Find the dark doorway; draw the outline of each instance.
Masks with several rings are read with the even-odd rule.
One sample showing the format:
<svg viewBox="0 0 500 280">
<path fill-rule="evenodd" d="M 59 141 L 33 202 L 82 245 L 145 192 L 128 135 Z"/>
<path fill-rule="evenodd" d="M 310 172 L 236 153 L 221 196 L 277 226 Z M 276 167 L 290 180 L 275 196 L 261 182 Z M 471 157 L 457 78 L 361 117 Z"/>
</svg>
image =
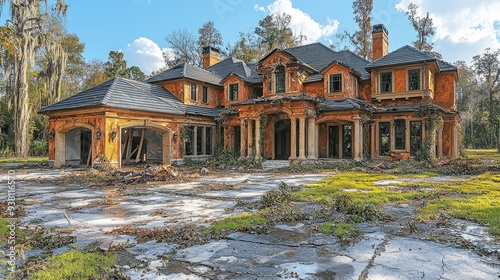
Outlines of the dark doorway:
<svg viewBox="0 0 500 280">
<path fill-rule="evenodd" d="M 288 160 L 290 156 L 291 131 L 290 120 L 280 120 L 275 125 L 275 160 Z"/>
<path fill-rule="evenodd" d="M 235 126 L 233 132 L 233 153 L 235 155 L 240 155 L 241 143 L 241 130 L 240 126 Z"/>
<path fill-rule="evenodd" d="M 328 134 L 329 140 L 328 153 L 328 157 L 333 158 L 339 158 L 339 126 L 329 126 Z"/>
<path fill-rule="evenodd" d="M 91 157 L 91 144 L 92 134 L 90 130 L 81 128 L 77 128 L 70 131 L 65 134 L 65 143 L 66 147 L 65 151 L 66 155 L 66 165 L 71 166 L 90 165 Z"/>
</svg>

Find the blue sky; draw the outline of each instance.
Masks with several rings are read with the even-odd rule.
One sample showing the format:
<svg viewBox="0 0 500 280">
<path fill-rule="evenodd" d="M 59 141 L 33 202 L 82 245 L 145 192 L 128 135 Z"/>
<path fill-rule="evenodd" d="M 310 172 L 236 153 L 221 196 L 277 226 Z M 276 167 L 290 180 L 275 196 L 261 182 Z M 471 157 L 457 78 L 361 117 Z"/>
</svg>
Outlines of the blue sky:
<svg viewBox="0 0 500 280">
<path fill-rule="evenodd" d="M 77 34 L 86 45 L 84 56 L 88 60 L 95 59 L 106 60 L 110 50 L 121 50 L 124 54 L 129 66 L 138 65 L 147 75 L 161 65 L 161 51 L 169 47 L 164 38 L 172 31 L 184 28 L 196 35 L 199 27 L 210 19 L 221 32 L 225 43 L 234 43 L 240 31 L 249 32 L 258 25 L 258 21 L 270 13 L 280 13 L 285 12 L 292 15 L 292 28 L 308 36 L 311 42 L 319 41 L 327 45 L 332 41 L 338 42 L 334 35 L 346 30 L 351 32 L 356 28 L 352 13 L 352 1 L 326 0 L 190 0 L 178 1 L 156 0 L 66 0 L 69 5 L 66 26 L 69 32 Z M 453 62 L 459 60 L 471 61 L 473 55 L 482 53 L 486 47 L 500 48 L 500 18 L 497 13 L 500 9 L 500 0 L 374 0 L 373 24 L 383 23 L 389 31 L 389 51 L 394 50 L 412 42 L 416 36 L 404 12 L 410 1 L 421 6 L 421 13 L 430 12 L 436 27 L 436 34 L 433 39 L 436 51 L 440 52 L 447 61 Z M 7 13 L 4 8 L 3 23 Z"/>
</svg>

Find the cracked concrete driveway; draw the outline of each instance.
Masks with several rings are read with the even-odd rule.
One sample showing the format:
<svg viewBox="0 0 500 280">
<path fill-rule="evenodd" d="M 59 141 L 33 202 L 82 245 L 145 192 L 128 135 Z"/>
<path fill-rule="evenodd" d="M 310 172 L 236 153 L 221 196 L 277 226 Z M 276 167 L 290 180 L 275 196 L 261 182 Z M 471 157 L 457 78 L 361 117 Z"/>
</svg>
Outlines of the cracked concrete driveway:
<svg viewBox="0 0 500 280">
<path fill-rule="evenodd" d="M 382 223 L 378 222 L 358 224 L 364 235 L 354 243 L 341 243 L 334 237 L 322 234 L 313 223 L 284 224 L 273 227 L 269 234 L 232 233 L 222 240 L 213 240 L 206 244 L 179 249 L 176 245 L 151 241 L 139 244 L 134 236 L 104 234 L 114 229 L 125 226 L 148 228 L 181 225 L 188 223 L 204 225 L 245 211 L 235 207 L 240 201 L 258 201 L 263 193 L 276 187 L 280 181 L 295 186 L 318 181 L 333 174 L 289 174 L 259 173 L 254 174 L 232 173 L 211 174 L 178 184 L 146 185 L 142 188 L 121 190 L 117 187 L 105 187 L 85 186 L 84 181 L 80 184 L 57 185 L 51 182 L 51 178 L 74 175 L 67 171 L 63 176 L 58 170 L 31 170 L 23 174 L 16 174 L 18 198 L 25 203 L 25 215 L 20 219 L 19 225 L 29 227 L 39 226 L 61 230 L 71 230 L 77 241 L 70 246 L 82 249 L 91 243 L 106 249 L 111 244 L 127 244 L 126 249 L 118 253 L 129 262 L 144 264 L 132 267 L 124 262 L 119 263 L 123 273 L 133 279 L 281 279 L 285 278 L 316 279 L 500 279 L 500 247 L 498 240 L 489 235 L 483 226 L 464 221 L 454 221 L 438 230 L 450 237 L 448 242 L 435 242 L 424 233 L 405 237 L 395 234 L 405 227 L 397 222 Z M 385 210 L 403 217 L 414 211 L 411 205 L 388 206 Z M 233 187 L 220 190 L 206 187 L 215 183 Z M 64 247 L 54 251 L 60 254 L 70 247 Z M 26 256 L 35 255 L 40 251 L 28 251 Z M 454 241 L 463 240 L 468 246 Z M 45 178 L 33 182 L 32 178 Z M 66 212 L 71 225 L 65 217 Z"/>
</svg>

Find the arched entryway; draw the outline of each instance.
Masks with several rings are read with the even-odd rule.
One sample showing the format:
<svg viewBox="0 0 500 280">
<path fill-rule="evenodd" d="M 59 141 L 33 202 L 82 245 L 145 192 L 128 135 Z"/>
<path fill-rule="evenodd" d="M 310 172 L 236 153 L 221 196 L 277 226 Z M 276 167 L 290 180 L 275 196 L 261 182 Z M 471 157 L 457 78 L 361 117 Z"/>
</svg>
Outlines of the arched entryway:
<svg viewBox="0 0 500 280">
<path fill-rule="evenodd" d="M 65 165 L 70 166 L 87 166 L 91 164 L 91 159 L 92 155 L 91 148 L 92 138 L 92 134 L 91 130 L 84 128 L 75 128 L 65 133 Z"/>
<path fill-rule="evenodd" d="M 122 126 L 120 130 L 120 164 L 122 167 L 128 164 L 144 163 L 163 164 L 170 164 L 170 136 L 169 129 L 160 125 L 148 124 L 147 126 L 136 124 L 135 123 Z"/>
<path fill-rule="evenodd" d="M 88 166 L 92 165 L 95 154 L 93 142 L 94 128 L 92 125 L 81 123 L 72 123 L 61 126 L 57 131 L 55 137 L 55 160 L 54 164 L 56 168 L 64 165 L 69 166 Z"/>
<path fill-rule="evenodd" d="M 285 119 L 279 121 L 275 123 L 274 128 L 274 136 L 275 141 L 274 150 L 275 160 L 288 160 L 290 156 L 291 132 L 291 125 L 289 119 Z"/>
</svg>

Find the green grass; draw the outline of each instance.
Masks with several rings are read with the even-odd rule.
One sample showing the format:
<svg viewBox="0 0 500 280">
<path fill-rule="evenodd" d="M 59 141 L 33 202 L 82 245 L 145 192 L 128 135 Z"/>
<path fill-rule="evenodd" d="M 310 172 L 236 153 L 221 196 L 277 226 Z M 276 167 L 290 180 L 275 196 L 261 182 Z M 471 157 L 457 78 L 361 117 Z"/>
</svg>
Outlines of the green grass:
<svg viewBox="0 0 500 280">
<path fill-rule="evenodd" d="M 465 152 L 466 156 L 471 159 L 479 159 L 492 160 L 496 160 L 500 161 L 500 153 L 497 152 L 497 149 L 466 149 Z"/>
<path fill-rule="evenodd" d="M 7 220 L 3 218 L 0 217 L 0 245 L 5 245 L 10 235 L 10 231 L 9 226 L 11 223 Z M 15 232 L 16 234 L 16 238 L 19 238 L 24 236 L 23 232 L 16 226 Z"/>
<path fill-rule="evenodd" d="M 116 256 L 112 255 L 106 255 L 96 252 L 85 252 L 77 250 L 71 250 L 62 254 L 49 257 L 44 264 L 44 269 L 35 272 L 28 278 L 34 280 L 64 280 L 68 279 L 77 280 L 85 280 L 90 279 L 89 277 L 93 276 L 97 279 L 99 279 L 102 272 L 108 269 L 116 263 Z"/>
<path fill-rule="evenodd" d="M 296 201 L 313 201 L 329 205 L 345 213 L 364 217 L 365 212 L 374 211 L 370 206 L 377 208 L 392 202 L 417 200 L 426 200 L 425 205 L 419 209 L 419 217 L 423 219 L 431 219 L 438 218 L 443 215 L 456 218 L 469 220 L 482 224 L 488 225 L 491 234 L 500 236 L 500 174 L 485 173 L 481 175 L 470 177 L 464 180 L 457 180 L 445 182 L 413 182 L 391 183 L 392 186 L 396 186 L 400 188 L 388 188 L 372 184 L 382 180 L 392 180 L 402 178 L 394 175 L 378 175 L 362 173 L 343 173 L 306 186 L 300 191 L 293 193 L 292 199 Z M 405 176 L 405 178 L 419 178 L 434 175 L 430 173 L 425 175 L 417 175 Z M 372 212 L 366 217 L 373 217 Z"/>
<path fill-rule="evenodd" d="M 46 157 L 31 157 L 27 158 L 0 158 L 0 164 L 5 163 L 43 163 L 48 161 L 48 158 Z"/>
<path fill-rule="evenodd" d="M 203 231 L 204 234 L 213 233 L 211 234 L 219 235 L 224 232 L 233 231 L 246 231 L 256 226 L 266 225 L 268 222 L 265 218 L 261 217 L 254 213 L 245 213 L 235 216 L 229 217 L 220 221 L 216 222 Z"/>
<path fill-rule="evenodd" d="M 332 222 L 326 222 L 321 225 L 322 232 L 327 235 L 332 234 L 334 235 L 341 240 L 346 240 L 354 238 L 360 235 L 361 233 L 360 229 L 355 224 L 336 221 Z"/>
</svg>

